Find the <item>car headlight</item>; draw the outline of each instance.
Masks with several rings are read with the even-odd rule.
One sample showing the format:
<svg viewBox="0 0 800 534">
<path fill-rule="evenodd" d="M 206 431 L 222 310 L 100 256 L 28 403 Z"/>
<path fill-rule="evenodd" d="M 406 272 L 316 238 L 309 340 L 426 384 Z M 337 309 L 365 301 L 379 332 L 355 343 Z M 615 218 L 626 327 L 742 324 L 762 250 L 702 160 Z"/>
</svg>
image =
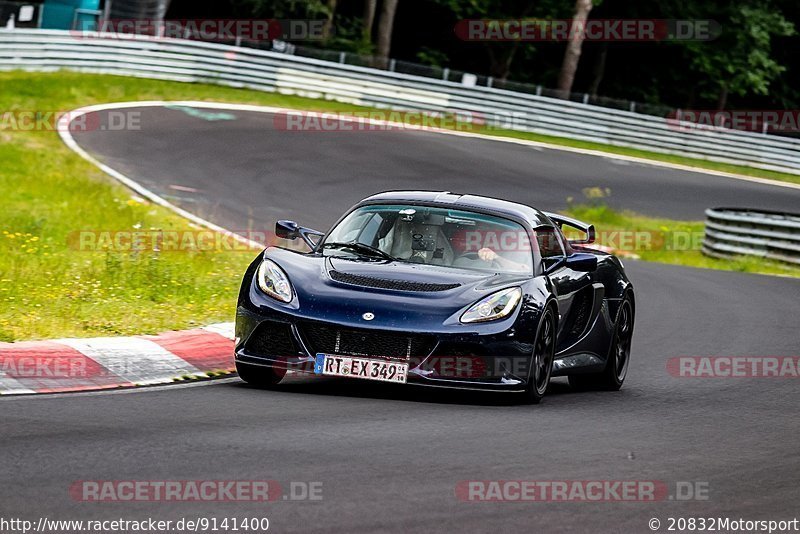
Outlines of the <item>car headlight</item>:
<svg viewBox="0 0 800 534">
<path fill-rule="evenodd" d="M 522 293 L 519 287 L 505 289 L 492 294 L 479 301 L 472 306 L 461 316 L 460 321 L 463 323 L 472 323 L 497 320 L 506 317 L 512 313 L 521 299 Z"/>
<path fill-rule="evenodd" d="M 278 265 L 269 259 L 263 260 L 256 273 L 256 278 L 258 286 L 263 292 L 279 301 L 287 303 L 292 300 L 293 291 L 287 275 Z"/>
</svg>

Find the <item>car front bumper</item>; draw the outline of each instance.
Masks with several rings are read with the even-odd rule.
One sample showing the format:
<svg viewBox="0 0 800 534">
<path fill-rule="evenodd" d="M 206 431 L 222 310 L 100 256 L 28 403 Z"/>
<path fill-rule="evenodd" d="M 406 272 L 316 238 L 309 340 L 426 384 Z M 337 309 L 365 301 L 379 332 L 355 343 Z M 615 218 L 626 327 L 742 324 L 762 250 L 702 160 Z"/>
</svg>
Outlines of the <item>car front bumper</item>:
<svg viewBox="0 0 800 534">
<path fill-rule="evenodd" d="M 506 330 L 487 329 L 487 333 L 473 330 L 460 333 L 426 333 L 376 328 L 353 328 L 348 325 L 308 319 L 270 308 L 242 306 L 237 307 L 235 360 L 239 363 L 266 366 L 313 375 L 316 353 L 348 355 L 408 363 L 408 384 L 436 387 L 488 391 L 523 392 L 527 382 L 533 349 L 532 339 L 526 339 L 529 328 L 520 328 L 519 322 L 527 319 L 518 317 Z"/>
</svg>

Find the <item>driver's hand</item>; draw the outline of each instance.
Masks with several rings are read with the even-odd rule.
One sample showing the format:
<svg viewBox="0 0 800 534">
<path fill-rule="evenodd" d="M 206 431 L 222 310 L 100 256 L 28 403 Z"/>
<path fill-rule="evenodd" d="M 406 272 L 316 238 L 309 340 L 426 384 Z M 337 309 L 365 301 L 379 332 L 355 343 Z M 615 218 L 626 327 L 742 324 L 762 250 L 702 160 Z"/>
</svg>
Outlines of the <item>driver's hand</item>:
<svg viewBox="0 0 800 534">
<path fill-rule="evenodd" d="M 478 255 L 481 260 L 488 262 L 494 261 L 498 256 L 494 251 L 488 248 L 483 248 L 478 251 Z"/>
</svg>

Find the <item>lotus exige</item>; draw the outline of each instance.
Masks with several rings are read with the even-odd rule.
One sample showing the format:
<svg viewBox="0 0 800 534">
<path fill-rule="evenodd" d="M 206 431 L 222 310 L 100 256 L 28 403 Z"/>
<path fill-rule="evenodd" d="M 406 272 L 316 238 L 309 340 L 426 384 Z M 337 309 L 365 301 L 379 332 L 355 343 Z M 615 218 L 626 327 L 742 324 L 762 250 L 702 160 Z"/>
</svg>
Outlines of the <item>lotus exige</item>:
<svg viewBox="0 0 800 534">
<path fill-rule="evenodd" d="M 277 237 L 304 240 L 310 249 L 306 252 L 276 247 L 267 248 L 246 270 L 237 305 L 235 361 L 240 378 L 249 383 L 266 387 L 277 385 L 288 370 L 333 376 L 438 387 L 505 392 L 535 404 L 544 396 L 552 376 L 567 376 L 573 388 L 619 390 L 627 374 L 634 323 L 635 296 L 622 264 L 615 256 L 589 247 L 594 240 L 594 226 L 505 200 L 444 192 L 400 191 L 373 195 L 354 206 L 325 234 L 288 221 L 277 222 Z"/>
</svg>

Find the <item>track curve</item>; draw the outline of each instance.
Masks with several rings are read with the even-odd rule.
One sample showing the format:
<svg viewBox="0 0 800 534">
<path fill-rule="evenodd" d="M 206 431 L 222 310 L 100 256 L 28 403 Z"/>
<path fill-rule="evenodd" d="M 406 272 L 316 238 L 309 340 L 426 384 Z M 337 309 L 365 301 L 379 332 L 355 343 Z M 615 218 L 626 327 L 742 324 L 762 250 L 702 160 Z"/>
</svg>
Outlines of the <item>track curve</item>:
<svg viewBox="0 0 800 534">
<path fill-rule="evenodd" d="M 99 517 L 268 516 L 278 531 L 486 531 L 490 529 L 590 532 L 645 532 L 648 519 L 674 517 L 730 515 L 750 519 L 784 519 L 795 508 L 800 456 L 796 444 L 800 423 L 795 414 L 800 397 L 797 380 L 752 379 L 716 380 L 674 378 L 666 371 L 667 358 L 684 355 L 797 355 L 799 337 L 791 311 L 797 308 L 798 280 L 626 262 L 637 291 L 637 327 L 628 382 L 619 393 L 574 393 L 560 380 L 541 406 L 498 406 L 489 398 L 359 384 L 296 381 L 275 392 L 256 391 L 233 380 L 205 387 L 111 395 L 4 400 L 5 435 L 0 448 L 7 474 L 0 514 Z M 654 215 L 700 219 L 704 207 L 736 203 L 778 209 L 797 206 L 800 191 L 574 154 L 424 132 L 332 133 L 276 132 L 268 114 L 234 112 L 235 120 L 207 121 L 179 110 L 142 108 L 142 131 L 91 132 L 75 136 L 81 146 L 104 162 L 188 210 L 234 230 L 273 223 L 276 218 L 292 218 L 322 229 L 358 198 L 383 189 L 418 187 L 490 194 L 556 210 L 584 187 L 611 187 L 610 204 Z M 323 502 L 227 503 L 73 503 L 67 491 L 74 480 L 255 479 L 323 482 Z M 642 503 L 463 503 L 453 495 L 459 480 L 650 480 L 707 482 L 710 492 L 706 501 Z"/>
<path fill-rule="evenodd" d="M 81 147 L 98 156 L 106 164 L 197 214 L 236 230 L 248 223 L 273 223 L 276 214 L 290 215 L 325 228 L 341 210 L 375 191 L 422 188 L 498 196 L 555 210 L 566 206 L 568 198 L 583 200 L 583 188 L 610 188 L 609 205 L 650 215 L 700 221 L 707 207 L 745 204 L 749 207 L 792 211 L 800 202 L 800 186 L 782 187 L 571 152 L 538 148 L 502 141 L 457 136 L 429 131 L 330 132 L 281 130 L 287 123 L 271 113 L 225 110 L 226 119 L 202 109 L 192 113 L 160 107 L 126 108 L 125 112 L 136 113 L 140 130 L 105 131 L 101 129 L 73 134 Z M 87 123 L 106 124 L 113 122 L 103 118 Z M 183 191 L 184 186 L 195 189 L 197 193 Z"/>
</svg>

